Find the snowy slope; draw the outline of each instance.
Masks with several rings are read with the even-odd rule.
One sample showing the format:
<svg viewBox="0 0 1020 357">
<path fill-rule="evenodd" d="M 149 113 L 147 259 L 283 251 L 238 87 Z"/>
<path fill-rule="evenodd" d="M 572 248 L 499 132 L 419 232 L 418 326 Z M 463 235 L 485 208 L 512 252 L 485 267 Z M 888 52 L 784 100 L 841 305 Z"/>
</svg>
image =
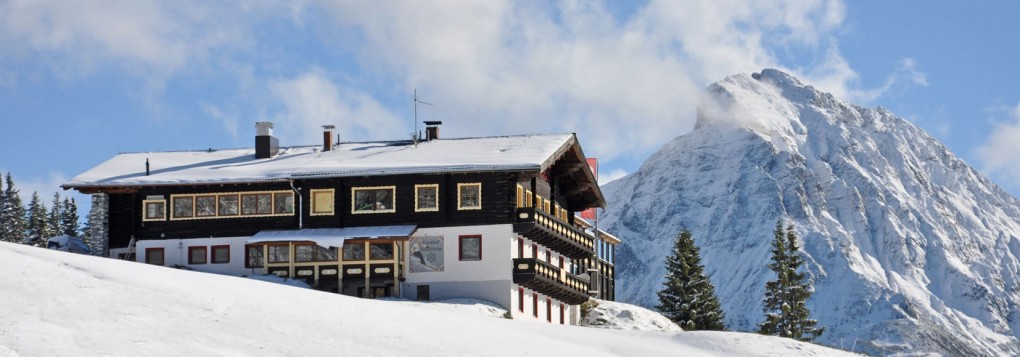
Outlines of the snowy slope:
<svg viewBox="0 0 1020 357">
<path fill-rule="evenodd" d="M 663 262 L 673 238 L 683 226 L 690 230 L 701 249 L 702 257 L 733 329 L 753 330 L 762 319 L 761 305 L 765 281 L 774 277 L 766 267 L 772 230 L 780 217 L 792 219 L 803 242 L 817 292 L 808 305 L 826 330 L 821 343 L 860 350 L 878 354 L 927 351 L 955 355 L 1020 355 L 1020 326 L 1018 280 L 1020 245 L 1020 203 L 948 151 L 946 147 L 915 126 L 881 108 L 873 109 L 842 102 L 774 69 L 751 75 L 736 75 L 711 85 L 706 91 L 695 130 L 664 145 L 636 172 L 603 187 L 609 204 L 600 224 L 625 242 L 618 255 L 618 297 L 622 300 L 652 307 L 664 273 Z"/>
<path fill-rule="evenodd" d="M 785 339 L 738 333 L 675 333 L 610 330 L 511 320 L 477 315 L 478 309 L 470 308 L 460 312 L 426 307 L 410 302 L 362 299 L 246 279 L 179 270 L 54 251 L 0 242 L 0 265 L 5 273 L 0 294 L 0 356 L 71 356 L 96 355 L 143 356 L 217 355 L 300 356 L 335 355 L 360 356 L 668 356 L 812 356 L 849 355 L 848 353 Z"/>
<path fill-rule="evenodd" d="M 678 332 L 683 331 L 680 327 L 659 313 L 639 306 L 618 302 L 593 299 L 588 302 L 592 307 L 588 313 L 581 321 L 581 325 L 590 327 L 626 330 L 653 331 Z"/>
</svg>

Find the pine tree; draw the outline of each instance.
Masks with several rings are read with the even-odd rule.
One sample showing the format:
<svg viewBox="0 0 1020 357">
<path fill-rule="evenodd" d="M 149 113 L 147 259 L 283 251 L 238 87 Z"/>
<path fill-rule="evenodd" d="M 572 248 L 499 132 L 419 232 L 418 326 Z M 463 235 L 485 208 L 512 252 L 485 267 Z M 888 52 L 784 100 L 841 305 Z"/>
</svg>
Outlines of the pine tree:
<svg viewBox="0 0 1020 357">
<path fill-rule="evenodd" d="M 809 342 L 821 335 L 825 328 L 816 327 L 817 320 L 810 319 L 810 312 L 805 303 L 812 294 L 813 289 L 806 275 L 800 271 L 804 263 L 804 258 L 800 254 L 792 224 L 788 226 L 784 234 L 781 222 L 777 222 L 772 245 L 772 259 L 768 267 L 776 273 L 776 280 L 767 282 L 764 303 L 765 321 L 758 327 L 761 334 L 781 336 Z"/>
<path fill-rule="evenodd" d="M 45 246 L 45 236 L 48 231 L 48 211 L 40 199 L 38 193 L 34 192 L 28 208 L 28 224 L 27 235 L 24 243 L 37 246 Z"/>
<path fill-rule="evenodd" d="M 699 248 L 695 245 L 691 234 L 685 229 L 676 237 L 671 257 L 667 257 L 666 264 L 666 275 L 663 289 L 658 292 L 658 296 L 660 303 L 656 308 L 665 316 L 687 330 L 725 330 L 724 315 L 717 297 L 714 292 L 714 287 L 704 275 L 704 268 L 700 261 Z"/>
<path fill-rule="evenodd" d="M 74 198 L 65 198 L 62 206 L 61 225 L 60 223 L 61 230 L 60 234 L 76 237 L 78 237 L 80 232 L 79 227 L 79 218 L 76 203 Z"/>
<path fill-rule="evenodd" d="M 55 192 L 50 207 L 47 220 L 47 228 L 43 237 L 44 240 L 62 234 L 62 223 L 63 207 L 61 198 L 59 192 Z"/>
<path fill-rule="evenodd" d="M 27 227 L 25 207 L 23 206 L 19 191 L 15 187 L 11 174 L 8 172 L 5 177 L 6 185 L 3 194 L 4 199 L 0 208 L 0 241 L 20 243 L 24 242 Z"/>
</svg>

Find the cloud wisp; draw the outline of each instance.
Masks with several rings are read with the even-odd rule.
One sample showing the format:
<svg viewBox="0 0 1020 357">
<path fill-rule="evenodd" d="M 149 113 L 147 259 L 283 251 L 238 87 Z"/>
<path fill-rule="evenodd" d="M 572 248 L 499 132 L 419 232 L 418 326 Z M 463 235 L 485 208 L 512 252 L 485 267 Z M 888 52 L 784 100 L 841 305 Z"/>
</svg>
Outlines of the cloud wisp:
<svg viewBox="0 0 1020 357">
<path fill-rule="evenodd" d="M 1013 107 L 1002 111 L 1006 113 L 1007 119 L 994 124 L 989 136 L 975 150 L 975 155 L 978 159 L 983 172 L 996 179 L 1009 189 L 1020 189 L 1020 159 L 1017 155 L 1020 149 L 1020 103 Z"/>
</svg>

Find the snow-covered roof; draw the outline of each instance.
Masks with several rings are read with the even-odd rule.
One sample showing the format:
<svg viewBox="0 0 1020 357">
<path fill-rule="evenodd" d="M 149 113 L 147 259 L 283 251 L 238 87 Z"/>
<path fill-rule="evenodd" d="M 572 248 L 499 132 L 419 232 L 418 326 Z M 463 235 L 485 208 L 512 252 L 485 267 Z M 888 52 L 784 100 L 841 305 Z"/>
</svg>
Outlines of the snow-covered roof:
<svg viewBox="0 0 1020 357">
<path fill-rule="evenodd" d="M 489 171 L 543 171 L 576 142 L 574 134 L 540 134 L 454 139 L 440 139 L 413 144 L 409 142 L 340 143 L 331 151 L 322 151 L 321 146 L 282 147 L 278 155 L 267 159 L 255 159 L 255 148 L 191 151 L 122 153 L 73 178 L 61 187 L 68 188 L 142 186 L 196 184 L 236 183 L 258 181 L 282 181 L 302 178 Z M 146 174 L 146 161 L 149 165 L 149 175 Z"/>
<path fill-rule="evenodd" d="M 360 238 L 370 239 L 375 238 L 402 237 L 408 237 L 416 231 L 417 225 L 395 225 L 391 226 L 380 226 L 310 229 L 269 231 L 261 231 L 245 241 L 248 243 L 256 243 L 290 241 L 310 241 L 324 247 L 342 247 L 345 240 Z"/>
</svg>

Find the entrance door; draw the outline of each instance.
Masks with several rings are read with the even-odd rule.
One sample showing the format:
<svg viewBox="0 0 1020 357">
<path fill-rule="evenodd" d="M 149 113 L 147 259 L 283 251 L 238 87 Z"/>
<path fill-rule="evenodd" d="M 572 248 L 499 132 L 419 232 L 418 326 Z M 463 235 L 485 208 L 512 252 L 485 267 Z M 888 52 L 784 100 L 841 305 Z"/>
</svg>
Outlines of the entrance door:
<svg viewBox="0 0 1020 357">
<path fill-rule="evenodd" d="M 420 301 L 429 301 L 430 299 L 430 286 L 428 285 L 418 285 L 417 288 L 417 300 Z"/>
</svg>

